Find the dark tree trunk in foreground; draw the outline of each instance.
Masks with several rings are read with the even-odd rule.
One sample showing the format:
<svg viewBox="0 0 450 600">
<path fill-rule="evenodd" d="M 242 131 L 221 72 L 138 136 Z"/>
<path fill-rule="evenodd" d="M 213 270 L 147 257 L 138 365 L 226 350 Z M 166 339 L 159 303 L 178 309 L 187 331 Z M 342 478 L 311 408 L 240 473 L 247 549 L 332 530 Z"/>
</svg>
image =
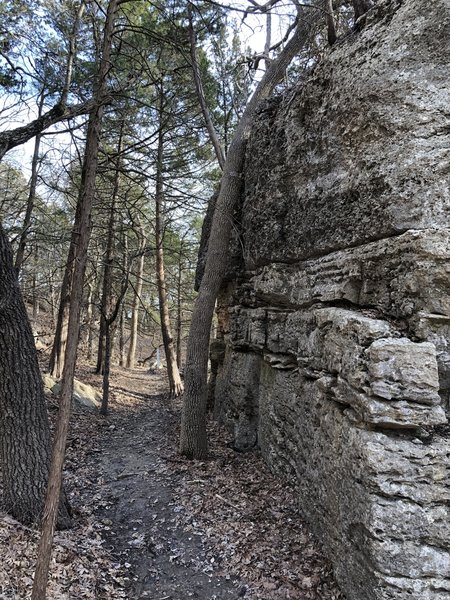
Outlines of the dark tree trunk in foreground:
<svg viewBox="0 0 450 600">
<path fill-rule="evenodd" d="M 0 226 L 0 458 L 2 470 L 4 491 L 2 502 L 4 509 L 23 524 L 30 524 L 39 520 L 42 515 L 50 461 L 51 447 L 51 440 L 44 393 L 32 331 L 19 287 L 13 263 L 11 248 L 4 232 Z M 71 523 L 66 507 L 62 504 L 59 515 L 59 526 L 64 527 Z"/>
<path fill-rule="evenodd" d="M 75 255 L 70 303 L 67 344 L 62 382 L 60 403 L 46 499 L 44 510 L 32 596 L 32 600 L 45 600 L 53 537 L 62 479 L 62 475 L 69 425 L 77 351 L 87 254 L 91 230 L 91 215 L 95 189 L 100 132 L 104 109 L 102 101 L 106 94 L 108 73 L 111 67 L 111 53 L 115 14 L 120 0 L 110 0 L 106 16 L 101 61 L 97 73 L 95 94 L 96 108 L 91 112 L 88 125 L 85 153 L 83 163 L 79 201 L 80 209 L 80 219 L 75 225 L 78 241 Z"/>
<path fill-rule="evenodd" d="M 282 51 L 270 64 L 241 117 L 227 155 L 224 167 L 219 195 L 217 199 L 208 246 L 205 269 L 193 312 L 188 342 L 185 370 L 185 388 L 181 427 L 180 452 L 190 458 L 203 459 L 207 456 L 206 414 L 207 408 L 207 375 L 209 340 L 216 299 L 225 273 L 233 215 L 241 190 L 246 145 L 255 111 L 259 103 L 270 96 L 274 88 L 283 78 L 286 70 L 292 60 L 308 40 L 312 28 L 323 19 L 324 0 L 316 4 L 317 8 L 309 8 L 301 12 L 299 22 L 291 39 Z"/>
</svg>

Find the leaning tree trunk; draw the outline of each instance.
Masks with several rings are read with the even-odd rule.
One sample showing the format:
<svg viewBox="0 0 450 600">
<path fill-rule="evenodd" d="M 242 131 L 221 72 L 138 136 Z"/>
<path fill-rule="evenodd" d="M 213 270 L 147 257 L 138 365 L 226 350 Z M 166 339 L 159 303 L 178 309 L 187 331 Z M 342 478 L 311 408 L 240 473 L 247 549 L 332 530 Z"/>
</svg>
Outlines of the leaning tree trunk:
<svg viewBox="0 0 450 600">
<path fill-rule="evenodd" d="M 67 346 L 62 381 L 60 403 L 47 494 L 42 522 L 42 528 L 31 600 L 45 600 L 53 538 L 62 480 L 62 475 L 69 424 L 79 332 L 84 280 L 91 229 L 91 214 L 95 191 L 95 182 L 97 169 L 100 132 L 104 109 L 102 101 L 106 94 L 108 74 L 111 67 L 111 54 L 115 15 L 121 0 L 110 0 L 107 11 L 103 39 L 102 55 L 97 75 L 95 92 L 96 108 L 90 113 L 83 164 L 79 199 L 80 211 L 80 220 L 75 224 L 78 241 L 75 256 L 70 304 Z"/>
<path fill-rule="evenodd" d="M 162 99 L 163 91 L 161 85 L 160 127 L 158 137 L 158 143 L 156 167 L 155 208 L 155 227 L 156 249 L 156 275 L 158 291 L 161 330 L 166 358 L 168 379 L 169 381 L 169 392 L 171 397 L 178 397 L 183 391 L 183 386 L 178 368 L 171 327 L 168 303 L 168 297 L 165 278 L 164 255 L 163 245 L 164 235 L 163 214 L 162 216 L 163 202 L 163 148 L 162 113 Z"/>
<path fill-rule="evenodd" d="M 307 41 L 312 27 L 322 19 L 324 0 L 320 0 L 314 8 L 309 8 L 305 19 L 300 18 L 292 38 L 281 52 L 270 64 L 241 117 L 227 155 L 223 172 L 219 195 L 217 199 L 208 246 L 206 264 L 197 299 L 194 307 L 189 335 L 185 368 L 185 388 L 181 427 L 180 452 L 190 458 L 203 459 L 207 456 L 206 414 L 207 406 L 207 375 L 209 340 L 216 299 L 225 273 L 233 214 L 241 191 L 246 145 L 255 111 L 260 102 L 269 97 L 275 87 L 283 78 L 286 70 L 291 61 Z"/>
<path fill-rule="evenodd" d="M 39 520 L 42 515 L 47 484 L 51 450 L 51 440 L 43 386 L 32 332 L 14 268 L 11 248 L 4 232 L 0 225 L 0 457 L 3 480 L 3 505 L 6 511 L 24 524 L 30 524 Z M 67 507 L 62 503 L 59 514 L 59 524 L 62 528 L 70 523 Z"/>
</svg>

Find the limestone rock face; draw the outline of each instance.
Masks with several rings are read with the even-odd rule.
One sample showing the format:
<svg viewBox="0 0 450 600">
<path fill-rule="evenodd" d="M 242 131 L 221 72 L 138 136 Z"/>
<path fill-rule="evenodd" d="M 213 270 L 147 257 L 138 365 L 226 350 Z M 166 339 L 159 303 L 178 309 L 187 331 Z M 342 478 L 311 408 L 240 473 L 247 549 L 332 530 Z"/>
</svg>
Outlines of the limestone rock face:
<svg viewBox="0 0 450 600">
<path fill-rule="evenodd" d="M 379 0 L 368 14 L 363 29 L 338 43 L 302 86 L 263 106 L 250 136 L 241 206 L 240 271 L 221 297 L 219 336 L 226 347 L 222 364 L 216 366 L 215 411 L 233 432 L 237 450 L 247 450 L 257 443 L 273 471 L 295 482 L 300 508 L 334 563 L 336 575 L 349 600 L 447 600 L 450 596 L 450 436 L 447 421 L 450 388 L 450 0 Z"/>
<path fill-rule="evenodd" d="M 449 0 L 381 0 L 368 15 L 365 29 L 336 46 L 304 85 L 266 107 L 254 128 L 247 155 L 246 186 L 243 211 L 246 236 L 245 257 L 248 266 L 300 260 L 380 239 L 385 239 L 412 229 L 438 229 L 449 226 L 449 209 L 448 148 L 450 140 L 448 94 L 448 68 L 444 57 L 450 46 Z"/>
</svg>

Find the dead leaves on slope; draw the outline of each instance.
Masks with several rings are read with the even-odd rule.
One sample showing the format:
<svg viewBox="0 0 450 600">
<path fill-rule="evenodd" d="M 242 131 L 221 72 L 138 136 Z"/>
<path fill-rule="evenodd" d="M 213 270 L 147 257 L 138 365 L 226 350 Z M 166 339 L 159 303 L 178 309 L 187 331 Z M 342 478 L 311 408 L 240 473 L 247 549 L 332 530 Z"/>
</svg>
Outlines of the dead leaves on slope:
<svg viewBox="0 0 450 600">
<path fill-rule="evenodd" d="M 209 568 L 219 574 L 233 573 L 250 584 L 244 598 L 259 600 L 344 600 L 343 596 L 335 584 L 330 564 L 324 557 L 300 515 L 295 491 L 288 485 L 272 475 L 258 453 L 239 454 L 224 444 L 224 433 L 214 424 L 210 425 L 211 450 L 215 459 L 205 462 L 181 463 L 178 468 L 185 472 L 176 498 L 183 509 L 179 511 L 179 519 L 186 529 L 204 537 L 208 546 Z"/>
<path fill-rule="evenodd" d="M 56 534 L 50 569 L 50 576 L 48 590 L 48 598 L 52 600 L 84 599 L 89 600 L 101 600 L 126 598 L 124 587 L 126 572 L 123 566 L 115 563 L 102 547 L 103 541 L 96 529 L 95 523 L 89 522 L 72 530 Z M 15 600 L 29 598 L 31 594 L 38 537 L 38 532 L 22 525 L 7 515 L 0 513 L 0 546 L 2 557 L 0 564 L 0 599 L 5 600 Z"/>
</svg>

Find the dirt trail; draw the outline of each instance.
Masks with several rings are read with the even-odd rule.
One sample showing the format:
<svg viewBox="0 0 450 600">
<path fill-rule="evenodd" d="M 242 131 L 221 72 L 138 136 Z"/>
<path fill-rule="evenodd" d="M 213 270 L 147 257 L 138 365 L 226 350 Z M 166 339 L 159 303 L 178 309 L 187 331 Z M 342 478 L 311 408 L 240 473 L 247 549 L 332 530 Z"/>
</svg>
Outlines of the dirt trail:
<svg viewBox="0 0 450 600">
<path fill-rule="evenodd" d="M 81 507 L 81 521 L 92 521 L 101 544 L 116 565 L 122 587 L 116 598 L 166 600 L 182 600 L 193 598 L 204 600 L 234 599 L 259 600 L 344 600 L 334 581 L 330 565 L 315 543 L 301 518 L 293 490 L 270 473 L 257 452 L 242 454 L 234 452 L 217 426 L 210 423 L 211 461 L 186 461 L 177 454 L 180 402 L 170 401 L 164 393 L 165 383 L 159 374 L 150 374 L 142 370 L 115 370 L 112 376 L 111 410 L 107 420 L 95 415 L 75 421 L 73 459 L 69 458 L 69 470 L 73 471 L 72 505 Z M 99 379 L 87 371 L 80 376 L 98 387 Z M 79 481 L 87 482 L 81 490 Z"/>
<path fill-rule="evenodd" d="M 181 509 L 174 497 L 174 491 L 179 483 L 171 461 L 173 456 L 177 414 L 167 397 L 162 393 L 160 376 L 151 377 L 143 372 L 135 371 L 132 377 L 117 378 L 112 388 L 113 393 L 136 399 L 135 410 L 112 410 L 102 434 L 96 441 L 96 446 L 90 457 L 91 467 L 96 473 L 100 486 L 98 491 L 101 499 L 94 513 L 105 525 L 106 546 L 112 554 L 129 566 L 132 577 L 126 593 L 130 599 L 147 598 L 164 600 L 203 599 L 232 599 L 245 596 L 245 589 L 237 578 L 216 576 L 210 573 L 210 563 L 200 536 L 186 533 L 178 522 L 177 514 Z"/>
</svg>

